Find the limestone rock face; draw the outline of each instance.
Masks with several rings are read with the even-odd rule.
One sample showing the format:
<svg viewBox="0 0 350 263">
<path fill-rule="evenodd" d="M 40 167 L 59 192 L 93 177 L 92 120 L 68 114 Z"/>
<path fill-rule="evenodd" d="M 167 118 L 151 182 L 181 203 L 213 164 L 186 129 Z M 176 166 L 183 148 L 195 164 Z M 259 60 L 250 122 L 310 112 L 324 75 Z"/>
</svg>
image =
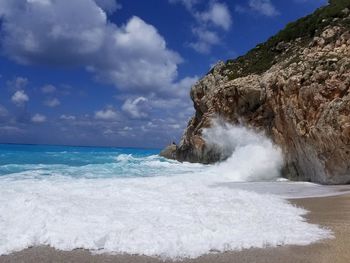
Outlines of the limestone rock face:
<svg viewBox="0 0 350 263">
<path fill-rule="evenodd" d="M 188 126 L 176 151 L 176 159 L 183 161 L 210 163 L 220 160 L 220 156 L 216 153 L 212 153 L 206 146 L 202 133 L 204 128 L 210 127 L 212 119 L 219 116 L 231 123 L 242 123 L 247 126 L 263 131 L 277 144 L 282 148 L 285 158 L 284 176 L 291 179 L 311 181 L 326 184 L 341 184 L 350 183 L 350 34 L 349 27 L 341 23 L 333 23 L 324 27 L 310 40 L 298 38 L 287 42 L 281 42 L 276 45 L 276 51 L 278 55 L 272 66 L 263 72 L 241 74 L 244 69 L 233 72 L 227 63 L 219 62 L 210 73 L 192 87 L 191 95 L 196 111 L 195 116 L 189 121 Z M 343 17 L 338 21 L 350 21 L 349 12 Z M 229 77 L 237 72 L 242 76 L 236 77 Z"/>
</svg>

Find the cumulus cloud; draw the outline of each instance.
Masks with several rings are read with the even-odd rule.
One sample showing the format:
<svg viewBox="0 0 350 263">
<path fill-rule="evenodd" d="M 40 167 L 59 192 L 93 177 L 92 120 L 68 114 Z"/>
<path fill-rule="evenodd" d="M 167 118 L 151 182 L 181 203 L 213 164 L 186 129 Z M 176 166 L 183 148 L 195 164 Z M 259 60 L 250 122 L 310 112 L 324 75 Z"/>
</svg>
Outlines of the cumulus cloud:
<svg viewBox="0 0 350 263">
<path fill-rule="evenodd" d="M 15 92 L 11 98 L 11 101 L 18 106 L 20 106 L 24 104 L 29 101 L 29 97 L 25 92 L 24 90 L 19 90 Z"/>
<path fill-rule="evenodd" d="M 41 90 L 44 94 L 54 93 L 56 91 L 56 87 L 52 85 L 46 85 L 42 87 Z"/>
<path fill-rule="evenodd" d="M 166 91 L 170 84 L 174 82 L 177 76 L 177 68 L 182 59 L 177 53 L 168 49 L 165 40 L 157 31 L 155 27 L 146 23 L 141 19 L 137 17 L 132 17 L 126 24 L 120 28 L 111 31 L 109 35 L 111 39 L 105 43 L 104 51 L 106 50 L 105 56 L 101 57 L 95 61 L 95 66 L 91 66 L 89 69 L 95 72 L 101 79 L 108 80 L 114 83 L 118 83 L 121 89 L 126 89 L 129 91 L 137 91 L 145 93 L 152 91 Z"/>
<path fill-rule="evenodd" d="M 1 0 L 2 10 L 1 45 L 5 54 L 12 59 L 22 64 L 39 64 L 61 66 L 81 66 L 94 73 L 97 79 L 114 84 L 119 88 L 131 92 L 145 93 L 158 92 L 173 92 L 169 88 L 178 78 L 178 66 L 182 61 L 181 56 L 168 48 L 166 42 L 154 26 L 148 24 L 139 17 L 132 17 L 126 24 L 119 26 L 109 21 L 106 11 L 111 12 L 118 7 L 117 2 L 110 0 L 63 0 L 59 1 L 45 0 L 28 1 L 24 0 Z"/>
<path fill-rule="evenodd" d="M 204 28 L 193 28 L 192 33 L 197 37 L 197 41 L 195 42 L 190 43 L 189 46 L 193 48 L 196 51 L 200 53 L 209 53 L 213 45 L 220 43 L 220 39 L 217 33 L 213 31 L 208 30 Z"/>
<path fill-rule="evenodd" d="M 62 115 L 56 120 L 68 126 L 81 127 L 78 137 L 83 134 L 84 127 L 88 125 L 92 134 L 109 129 L 116 132 L 124 126 L 141 132 L 141 125 L 152 134 L 151 130 L 156 126 L 165 128 L 158 132 L 157 138 L 170 136 L 166 127 L 179 121 L 187 120 L 191 103 L 188 95 L 190 87 L 198 78 L 196 77 L 178 78 L 178 67 L 183 61 L 181 55 L 169 48 L 166 41 L 156 28 L 137 16 L 132 17 L 123 24 L 116 24 L 108 19 L 108 15 L 117 10 L 119 1 L 105 0 L 0 0 L 0 43 L 2 54 L 21 64 L 30 65 L 51 65 L 57 67 L 77 67 L 84 68 L 94 76 L 97 81 L 110 83 L 118 88 L 122 97 L 120 111 L 112 107 L 106 107 L 87 116 Z M 197 0 L 182 0 L 192 10 L 196 23 L 194 27 L 213 32 L 220 30 L 225 31 L 228 26 L 218 17 L 218 10 L 210 11 L 214 6 L 212 1 L 202 13 L 191 8 L 196 5 Z M 22 87 L 16 89 L 18 93 L 13 101 L 18 105 L 22 105 L 30 99 Z M 64 87 L 48 85 L 40 88 L 41 92 L 51 98 Z M 208 42 L 210 47 L 217 42 L 208 34 L 197 40 Z M 146 120 L 152 120 L 153 125 L 143 125 Z M 30 115 L 25 121 L 31 120 Z M 124 125 L 119 125 L 122 120 Z"/>
<path fill-rule="evenodd" d="M 59 106 L 61 103 L 57 98 L 51 98 L 53 99 L 49 99 L 44 102 L 44 103 L 46 106 L 54 108 L 55 107 Z"/>
<path fill-rule="evenodd" d="M 220 27 L 225 30 L 229 30 L 232 24 L 232 20 L 231 15 L 228 8 L 226 4 L 222 3 L 214 2 L 207 11 L 201 13 L 197 13 L 198 19 L 203 21 L 206 22 L 210 22 L 219 27 Z"/>
<path fill-rule="evenodd" d="M 212 47 L 222 42 L 216 30 L 221 29 L 227 31 L 231 28 L 232 24 L 232 19 L 229 8 L 225 3 L 221 3 L 215 0 L 210 2 L 207 10 L 203 11 L 198 11 L 197 5 L 198 1 L 176 0 L 169 0 L 170 3 L 182 3 L 195 19 L 197 24 L 192 28 L 192 32 L 196 39 L 194 42 L 190 42 L 188 46 L 192 48 L 196 51 L 200 53 L 210 53 Z"/>
<path fill-rule="evenodd" d="M 239 5 L 235 6 L 235 11 L 241 13 L 245 13 L 249 12 L 260 13 L 260 14 L 265 16 L 272 17 L 279 15 L 280 13 L 270 0 L 249 0 L 248 5 L 247 7 Z"/>
<path fill-rule="evenodd" d="M 35 123 L 42 123 L 46 122 L 46 116 L 45 116 L 41 114 L 35 114 L 31 119 L 32 122 Z"/>
<path fill-rule="evenodd" d="M 126 100 L 122 106 L 122 110 L 127 113 L 130 117 L 135 118 L 144 118 L 148 117 L 148 113 L 147 112 L 149 109 L 149 105 L 147 104 L 148 100 L 147 98 L 143 97 L 139 97 L 133 100 L 131 99 Z"/>
<path fill-rule="evenodd" d="M 113 121 L 118 119 L 119 117 L 119 116 L 118 112 L 111 107 L 107 107 L 106 109 L 100 110 L 95 112 L 95 119 L 99 120 L 108 121 Z"/>
<path fill-rule="evenodd" d="M 2 0 L 8 7 L 4 12 L 2 29 L 3 33 L 2 44 L 6 54 L 18 62 L 25 64 L 66 64 L 71 65 L 75 60 L 77 64 L 87 55 L 98 50 L 101 45 L 104 38 L 104 28 L 107 20 L 106 15 L 98 5 L 93 0 L 77 0 L 73 1 L 67 0 L 55 1 L 47 0 L 43 1 L 9 0 Z"/>
<path fill-rule="evenodd" d="M 276 8 L 271 2 L 270 0 L 250 0 L 249 3 L 250 8 L 255 11 L 260 13 L 266 16 L 274 16 L 279 15 L 279 12 Z"/>
<path fill-rule="evenodd" d="M 176 90 L 177 94 L 177 97 L 183 100 L 190 99 L 190 89 L 199 79 L 199 77 L 198 76 L 194 76 L 192 77 L 186 77 L 182 79 L 178 82 L 173 84 L 173 89 Z M 177 99 L 176 96 L 175 99 Z"/>
</svg>

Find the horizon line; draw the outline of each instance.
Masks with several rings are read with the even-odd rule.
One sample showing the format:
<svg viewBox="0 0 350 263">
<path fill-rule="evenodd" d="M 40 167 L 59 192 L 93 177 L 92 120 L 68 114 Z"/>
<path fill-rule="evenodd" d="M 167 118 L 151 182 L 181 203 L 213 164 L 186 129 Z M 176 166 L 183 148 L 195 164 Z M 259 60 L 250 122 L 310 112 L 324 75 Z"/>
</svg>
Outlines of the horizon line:
<svg viewBox="0 0 350 263">
<path fill-rule="evenodd" d="M 34 143 L 16 143 L 0 142 L 0 146 L 3 145 L 16 145 L 35 146 L 44 146 L 63 147 L 70 147 L 89 148 L 111 148 L 130 149 L 135 149 L 154 150 L 161 150 L 162 148 L 145 147 L 127 146 L 110 146 L 84 145 L 76 145 L 60 144 Z"/>
</svg>

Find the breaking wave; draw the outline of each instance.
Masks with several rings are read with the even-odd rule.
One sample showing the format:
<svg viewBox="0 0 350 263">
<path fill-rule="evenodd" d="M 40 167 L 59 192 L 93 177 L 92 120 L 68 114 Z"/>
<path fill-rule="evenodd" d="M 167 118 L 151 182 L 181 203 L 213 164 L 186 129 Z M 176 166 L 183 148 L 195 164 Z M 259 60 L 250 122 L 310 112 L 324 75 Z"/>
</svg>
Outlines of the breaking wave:
<svg viewBox="0 0 350 263">
<path fill-rule="evenodd" d="M 203 131 L 203 136 L 209 149 L 219 153 L 225 160 L 213 167 L 209 168 L 210 172 L 218 174 L 232 181 L 264 181 L 277 179 L 280 175 L 280 171 L 283 165 L 283 156 L 281 150 L 269 139 L 265 136 L 242 126 L 235 126 L 216 119 L 212 127 Z"/>
</svg>

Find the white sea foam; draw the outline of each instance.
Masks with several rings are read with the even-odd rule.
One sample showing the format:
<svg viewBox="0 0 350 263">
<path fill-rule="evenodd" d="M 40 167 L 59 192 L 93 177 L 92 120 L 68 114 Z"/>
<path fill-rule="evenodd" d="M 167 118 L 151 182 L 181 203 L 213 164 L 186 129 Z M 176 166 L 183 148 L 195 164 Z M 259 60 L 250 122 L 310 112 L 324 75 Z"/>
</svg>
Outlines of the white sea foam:
<svg viewBox="0 0 350 263">
<path fill-rule="evenodd" d="M 61 250 L 69 250 L 83 248 L 98 252 L 141 254 L 166 258 L 194 258 L 212 251 L 240 250 L 245 248 L 284 245 L 290 244 L 305 245 L 331 236 L 330 231 L 306 222 L 303 216 L 307 211 L 292 205 L 283 199 L 287 190 L 275 190 L 274 186 L 264 192 L 270 184 L 284 184 L 276 180 L 282 161 L 280 151 L 267 139 L 245 128 L 220 125 L 205 131 L 207 138 L 222 137 L 228 143 L 220 144 L 222 140 L 208 141 L 215 147 L 222 147 L 231 157 L 219 164 L 210 166 L 169 161 L 156 156 L 143 157 L 120 155 L 113 163 L 85 165 L 81 167 L 44 165 L 28 167 L 23 171 L 16 173 L 16 167 L 5 168 L 15 171 L 12 174 L 0 177 L 0 254 L 6 254 L 32 246 L 48 245 Z M 254 180 L 260 181 L 273 180 L 269 183 L 239 183 Z"/>
<path fill-rule="evenodd" d="M 133 154 L 119 154 L 116 158 L 117 161 L 122 162 L 126 162 L 134 159 L 135 158 L 131 155 Z"/>
<path fill-rule="evenodd" d="M 5 254 L 32 246 L 47 245 L 63 250 L 82 248 L 106 252 L 139 254 L 175 258 L 189 257 L 194 258 L 213 250 L 218 251 L 234 250 L 253 247 L 260 247 L 293 244 L 305 245 L 323 238 L 329 237 L 329 232 L 317 226 L 306 223 L 302 217 L 306 212 L 289 204 L 279 197 L 212 185 L 213 181 L 194 175 L 192 176 L 138 178 L 126 179 L 81 179 L 53 178 L 46 180 L 31 180 L 27 181 L 4 179 L 0 181 L 0 254 Z"/>
</svg>

